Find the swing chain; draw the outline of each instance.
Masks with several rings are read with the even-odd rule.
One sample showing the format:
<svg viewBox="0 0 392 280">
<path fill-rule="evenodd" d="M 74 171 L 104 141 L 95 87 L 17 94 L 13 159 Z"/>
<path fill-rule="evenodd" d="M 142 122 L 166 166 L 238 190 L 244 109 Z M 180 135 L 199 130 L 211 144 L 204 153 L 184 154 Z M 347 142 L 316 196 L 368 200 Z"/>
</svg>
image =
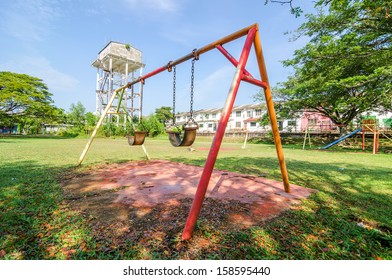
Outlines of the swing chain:
<svg viewBox="0 0 392 280">
<path fill-rule="evenodd" d="M 194 122 L 193 115 L 193 106 L 194 88 L 194 75 L 195 61 L 199 59 L 199 56 L 197 52 L 197 49 L 194 49 L 192 52 L 192 53 L 194 57 L 192 61 L 191 74 L 191 85 L 190 102 L 190 117 L 189 121 L 190 121 Z"/>
<path fill-rule="evenodd" d="M 140 107 L 139 114 L 140 118 L 139 116 L 139 120 L 140 124 L 142 122 L 143 114 L 143 89 L 144 81 L 142 78 L 140 81 Z"/>
<path fill-rule="evenodd" d="M 171 69 L 173 69 L 173 103 L 172 120 L 172 125 L 175 125 L 175 114 L 176 110 L 175 112 L 176 96 L 176 66 L 175 66 Z"/>
<path fill-rule="evenodd" d="M 190 121 L 193 121 L 193 105 L 194 89 L 194 68 L 195 60 L 197 60 L 195 56 L 195 59 L 192 60 L 191 75 L 191 85 L 190 102 Z"/>
</svg>

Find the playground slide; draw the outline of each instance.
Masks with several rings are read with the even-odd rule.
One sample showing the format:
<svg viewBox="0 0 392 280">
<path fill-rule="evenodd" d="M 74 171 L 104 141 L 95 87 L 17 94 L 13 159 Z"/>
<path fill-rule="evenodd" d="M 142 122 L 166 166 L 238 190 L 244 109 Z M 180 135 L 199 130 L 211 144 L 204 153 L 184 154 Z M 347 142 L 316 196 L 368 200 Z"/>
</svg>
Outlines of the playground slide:
<svg viewBox="0 0 392 280">
<path fill-rule="evenodd" d="M 361 132 L 362 128 L 359 128 L 350 133 L 346 135 L 345 135 L 338 139 L 330 143 L 325 146 L 320 148 L 321 149 L 327 149 L 335 145 L 349 137 L 353 136 L 354 135 L 359 132 Z"/>
</svg>

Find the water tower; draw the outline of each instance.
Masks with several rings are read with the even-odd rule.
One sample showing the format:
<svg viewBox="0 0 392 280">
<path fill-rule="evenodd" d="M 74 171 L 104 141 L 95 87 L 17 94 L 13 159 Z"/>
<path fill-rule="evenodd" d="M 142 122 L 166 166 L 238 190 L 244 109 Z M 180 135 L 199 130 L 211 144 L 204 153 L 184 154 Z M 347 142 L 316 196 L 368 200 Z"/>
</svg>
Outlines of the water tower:
<svg viewBox="0 0 392 280">
<path fill-rule="evenodd" d="M 98 54 L 97 58 L 91 65 L 97 68 L 96 91 L 96 114 L 101 115 L 106 108 L 109 101 L 115 90 L 131 81 L 135 80 L 142 75 L 142 70 L 144 66 L 142 62 L 142 52 L 128 44 L 110 41 Z M 125 91 L 122 97 L 121 107 L 118 106 L 120 98 L 116 98 L 108 112 L 109 119 L 112 120 L 114 115 L 126 114 L 124 106 L 131 117 L 136 117 L 141 118 L 142 110 L 142 83 L 137 83 L 138 87 L 133 86 Z M 124 125 L 126 120 L 126 116 L 123 117 Z M 120 117 L 117 117 L 117 125 L 119 122 Z"/>
</svg>

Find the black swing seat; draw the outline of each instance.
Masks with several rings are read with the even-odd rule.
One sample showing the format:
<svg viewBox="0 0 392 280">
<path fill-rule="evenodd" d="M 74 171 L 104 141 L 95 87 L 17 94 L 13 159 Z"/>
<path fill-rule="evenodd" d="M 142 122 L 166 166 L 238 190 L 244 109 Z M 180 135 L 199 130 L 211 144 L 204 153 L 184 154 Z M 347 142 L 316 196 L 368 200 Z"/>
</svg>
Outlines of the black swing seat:
<svg viewBox="0 0 392 280">
<path fill-rule="evenodd" d="M 185 127 L 187 126 L 184 127 L 184 133 L 182 139 L 181 136 L 181 132 L 167 130 L 166 132 L 168 133 L 170 142 L 174 147 L 190 146 L 194 143 L 196 136 L 196 131 L 198 127 L 196 126 Z"/>
<path fill-rule="evenodd" d="M 128 143 L 128 144 L 132 146 L 133 145 L 143 145 L 147 132 L 145 131 L 135 131 L 134 134 L 134 136 L 127 135 Z"/>
</svg>

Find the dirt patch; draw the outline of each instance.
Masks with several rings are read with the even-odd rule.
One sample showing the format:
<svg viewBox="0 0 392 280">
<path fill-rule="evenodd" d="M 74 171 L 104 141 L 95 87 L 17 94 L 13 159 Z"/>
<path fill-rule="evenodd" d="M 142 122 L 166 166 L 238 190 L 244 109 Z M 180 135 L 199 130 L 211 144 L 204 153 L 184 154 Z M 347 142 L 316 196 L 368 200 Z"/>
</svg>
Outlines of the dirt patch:
<svg viewBox="0 0 392 280">
<path fill-rule="evenodd" d="M 196 166 L 160 160 L 154 160 L 107 165 L 76 176 L 63 184 L 66 199 L 71 207 L 83 213 L 92 224 L 94 229 L 99 230 L 101 235 L 105 235 L 105 231 L 110 231 L 110 236 L 120 236 L 140 241 L 146 240 L 170 238 L 179 238 L 189 212 L 203 168 Z M 219 170 L 214 170 L 200 215 L 198 220 L 207 220 L 216 227 L 231 227 L 235 228 L 251 226 L 275 217 L 310 195 L 311 190 L 299 186 L 291 185 L 291 194 L 285 193 L 281 182 L 275 181 L 260 177 Z"/>
</svg>

